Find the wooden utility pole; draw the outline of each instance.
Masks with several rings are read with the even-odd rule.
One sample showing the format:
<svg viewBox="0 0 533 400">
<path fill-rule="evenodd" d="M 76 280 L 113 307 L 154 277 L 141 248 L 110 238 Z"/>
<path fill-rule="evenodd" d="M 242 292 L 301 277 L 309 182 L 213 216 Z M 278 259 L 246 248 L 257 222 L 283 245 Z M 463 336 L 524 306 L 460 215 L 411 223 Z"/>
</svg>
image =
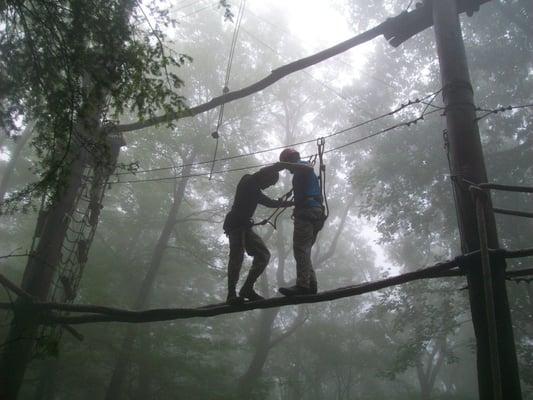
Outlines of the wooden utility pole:
<svg viewBox="0 0 533 400">
<path fill-rule="evenodd" d="M 471 84 L 457 8 L 456 0 L 433 0 L 432 4 L 433 8 L 433 20 L 440 66 L 447 125 L 451 163 L 450 167 L 456 191 L 456 205 L 458 212 L 458 221 L 463 254 L 480 250 L 475 204 L 469 191 L 467 181 L 477 184 L 487 182 L 487 177 L 475 111 L 473 91 Z M 477 345 L 477 363 L 479 396 L 480 400 L 518 400 L 522 399 L 513 332 L 505 283 L 505 260 L 500 257 L 491 257 L 491 269 L 494 309 L 486 308 L 485 293 L 480 259 L 471 263 L 466 268 L 471 310 Z M 490 205 L 485 211 L 488 247 L 495 249 L 499 248 L 495 219 Z M 491 332 L 487 314 L 494 314 L 496 322 L 493 333 Z M 496 358 L 500 365 L 499 371 L 490 368 Z M 495 348 L 491 353 L 490 338 L 497 339 Z M 494 376 L 501 381 L 496 382 Z"/>
</svg>

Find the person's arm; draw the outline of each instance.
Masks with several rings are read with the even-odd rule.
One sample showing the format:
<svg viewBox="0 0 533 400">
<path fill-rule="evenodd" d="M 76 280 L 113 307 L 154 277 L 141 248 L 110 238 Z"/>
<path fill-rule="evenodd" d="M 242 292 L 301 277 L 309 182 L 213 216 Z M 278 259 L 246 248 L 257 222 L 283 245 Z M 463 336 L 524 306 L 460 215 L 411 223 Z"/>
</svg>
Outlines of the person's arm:
<svg viewBox="0 0 533 400">
<path fill-rule="evenodd" d="M 305 163 L 301 163 L 281 162 L 277 162 L 272 166 L 278 171 L 280 171 L 284 169 L 288 169 L 290 167 L 300 170 L 314 170 L 313 166 L 309 164 Z"/>
<path fill-rule="evenodd" d="M 308 175 L 304 170 L 299 170 L 294 173 L 293 181 L 293 185 L 294 201 L 298 206 L 302 206 L 305 201 L 305 197 Z"/>
<path fill-rule="evenodd" d="M 270 198 L 263 193 L 261 191 L 259 194 L 258 203 L 267 207 L 271 208 L 286 207 L 290 207 L 294 205 L 294 202 L 290 201 L 285 201 L 280 199 L 276 200 Z"/>
</svg>

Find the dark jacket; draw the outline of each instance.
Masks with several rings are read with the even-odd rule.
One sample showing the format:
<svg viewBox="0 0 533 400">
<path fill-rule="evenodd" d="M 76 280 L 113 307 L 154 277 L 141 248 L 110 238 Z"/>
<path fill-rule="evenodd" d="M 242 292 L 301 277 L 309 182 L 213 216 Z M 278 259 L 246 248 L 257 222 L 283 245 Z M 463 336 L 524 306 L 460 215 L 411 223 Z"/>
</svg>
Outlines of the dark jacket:
<svg viewBox="0 0 533 400">
<path fill-rule="evenodd" d="M 258 184 L 254 175 L 245 174 L 238 183 L 232 208 L 230 212 L 226 216 L 223 227 L 225 233 L 241 228 L 247 228 L 253 225 L 252 217 L 259 203 L 267 207 L 274 208 L 284 206 L 287 202 L 272 199 L 263 194 Z"/>
</svg>

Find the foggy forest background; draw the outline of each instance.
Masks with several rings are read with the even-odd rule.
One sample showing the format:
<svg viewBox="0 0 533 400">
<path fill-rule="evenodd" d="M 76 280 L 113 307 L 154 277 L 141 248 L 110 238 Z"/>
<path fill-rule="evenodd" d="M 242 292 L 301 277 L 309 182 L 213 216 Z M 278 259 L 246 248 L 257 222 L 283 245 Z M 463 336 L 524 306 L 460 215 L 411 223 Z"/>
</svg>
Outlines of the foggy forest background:
<svg viewBox="0 0 533 400">
<path fill-rule="evenodd" d="M 187 320 L 139 324 L 105 323 L 76 326 L 85 339 L 81 342 L 65 332 L 59 337 L 45 329 L 24 379 L 20 398 L 27 399 L 356 399 L 476 399 L 477 393 L 474 338 L 464 277 L 420 281 L 348 299 Z M 278 150 L 217 162 L 209 180 L 215 142 L 211 136 L 220 114 L 217 108 L 191 118 L 125 133 L 116 171 L 109 179 L 95 231 L 74 302 L 127 308 L 195 307 L 225 301 L 228 242 L 222 231 L 222 221 L 231 203 L 238 180 L 254 166 L 277 161 Z M 313 257 L 321 291 L 411 271 L 460 255 L 455 208 L 443 132 L 442 99 L 438 94 L 431 105 L 417 103 L 389 116 L 327 139 L 326 151 L 428 112 L 425 119 L 326 154 L 328 198 L 331 214 L 315 246 Z M 314 139 L 387 113 L 408 102 L 439 91 L 440 81 L 433 29 L 428 29 L 394 49 L 382 38 L 287 77 L 259 93 L 225 105 L 217 158 L 226 158 Z M 129 21 L 157 52 L 163 46 L 167 55 L 187 55 L 165 68 L 184 82 L 172 89 L 184 99 L 159 96 L 174 103 L 195 106 L 221 94 L 240 2 L 231 1 L 229 10 L 215 0 L 134 5 Z M 493 0 L 472 17 L 460 16 L 477 107 L 485 109 L 531 103 L 533 90 L 533 6 L 529 0 Z M 323 49 L 303 47 L 292 31 L 283 8 L 264 8 L 262 14 L 254 13 L 251 0 L 242 17 L 228 88 L 236 90 L 260 79 L 279 66 Z M 479 123 L 490 182 L 532 186 L 532 107 L 487 115 Z M 47 125 L 26 110 L 32 102 L 22 102 L 13 126 L 5 125 L 0 140 L 0 193 L 2 200 L 22 190 L 50 165 L 39 165 L 47 146 L 36 132 Z M 533 287 L 528 282 L 508 283 L 524 399 L 533 399 Z M 256 228 L 272 252 L 270 265 L 256 286 L 268 298 L 295 278 L 290 211 L 279 218 L 276 231 L 268 225 Z M 29 252 L 42 202 L 39 195 L 18 199 L 18 209 L 0 216 L 0 257 Z M 343 14 L 354 36 L 413 5 L 407 0 L 339 0 L 329 2 Z M 497 220 L 502 247 L 513 249 L 532 247 L 532 220 L 500 215 Z M 495 193 L 492 198 L 497 207 L 531 211 L 531 195 Z M 0 272 L 16 283 L 21 282 L 27 256 L 0 258 Z M 137 121 L 141 110 L 123 103 L 116 102 L 121 125 Z M 283 172 L 281 180 L 266 193 L 275 199 L 290 189 L 290 175 Z M 2 339 L 8 334 L 11 313 L 2 311 Z M 296 148 L 305 156 L 317 152 L 314 141 Z M 526 267 L 528 259 L 509 260 L 509 268 Z M 144 114 L 144 120 L 164 109 L 162 102 Z M 259 207 L 255 220 L 268 216 L 269 210 Z M 165 73 L 162 67 L 145 73 Z M 2 301 L 9 301 L 8 293 L 2 292 Z M 334 27 L 317 25 L 317 31 Z M 147 104 L 153 93 L 146 89 Z"/>
</svg>

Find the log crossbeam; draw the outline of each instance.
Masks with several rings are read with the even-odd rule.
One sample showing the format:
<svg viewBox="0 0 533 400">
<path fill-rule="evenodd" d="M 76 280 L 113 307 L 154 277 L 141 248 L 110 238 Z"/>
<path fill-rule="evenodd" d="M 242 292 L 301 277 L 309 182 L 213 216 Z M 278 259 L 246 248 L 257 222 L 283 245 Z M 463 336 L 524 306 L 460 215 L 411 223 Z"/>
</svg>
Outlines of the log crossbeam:
<svg viewBox="0 0 533 400">
<path fill-rule="evenodd" d="M 247 302 L 237 305 L 230 305 L 223 303 L 208 305 L 196 308 L 165 308 L 136 311 L 96 305 L 73 304 L 30 301 L 26 300 L 22 306 L 27 311 L 36 312 L 41 323 L 45 325 L 73 325 L 89 323 L 111 322 L 141 323 L 216 316 L 241 312 L 257 309 L 264 309 L 292 305 L 325 302 L 355 296 L 414 281 L 424 279 L 462 276 L 465 268 L 472 257 L 479 257 L 479 251 L 456 257 L 451 260 L 413 271 L 375 281 L 358 284 L 321 292 L 315 295 L 311 295 L 288 297 L 276 297 L 253 302 Z M 518 251 L 496 250 L 490 250 L 492 255 L 500 255 L 506 258 L 513 258 L 533 256 L 533 249 L 523 249 Z M 509 279 L 521 276 L 532 276 L 533 268 L 506 272 Z M 0 283 L 17 294 L 18 289 L 16 285 L 0 274 Z M 9 309 L 17 311 L 17 303 L 0 303 L 0 309 Z M 62 315 L 58 313 L 76 313 L 79 315 Z"/>
</svg>

